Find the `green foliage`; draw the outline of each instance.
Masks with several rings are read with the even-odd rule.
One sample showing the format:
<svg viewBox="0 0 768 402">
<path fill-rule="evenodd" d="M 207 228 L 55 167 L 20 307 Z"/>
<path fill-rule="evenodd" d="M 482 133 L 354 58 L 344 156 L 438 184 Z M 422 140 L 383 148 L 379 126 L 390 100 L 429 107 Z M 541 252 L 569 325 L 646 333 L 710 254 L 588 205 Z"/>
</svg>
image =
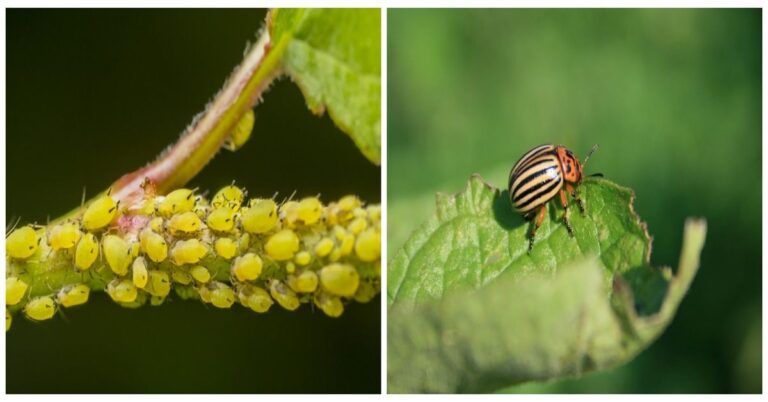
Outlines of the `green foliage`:
<svg viewBox="0 0 768 402">
<path fill-rule="evenodd" d="M 434 193 L 456 191 L 464 186 L 468 173 L 477 172 L 496 187 L 503 187 L 513 163 L 526 151 L 542 143 L 565 144 L 581 159 L 594 143 L 601 145 L 586 167 L 587 173 L 601 172 L 613 181 L 632 188 L 637 194 L 636 210 L 653 231 L 653 262 L 674 265 L 680 249 L 680 228 L 687 216 L 707 216 L 709 246 L 703 250 L 701 269 L 673 324 L 655 344 L 627 365 L 581 377 L 511 387 L 506 391 L 532 393 L 760 393 L 762 381 L 760 363 L 736 356 L 761 356 L 762 348 L 751 333 L 762 325 L 762 222 L 761 145 L 762 120 L 761 11 L 757 9 L 579 9 L 431 10 L 401 9 L 388 12 L 388 152 L 387 249 L 390 260 L 434 208 Z"/>
<path fill-rule="evenodd" d="M 380 9 L 279 9 L 272 12 L 269 27 L 273 42 L 278 46 L 288 43 L 282 61 L 286 72 L 300 87 L 311 111 L 321 114 L 327 109 L 334 122 L 353 139 L 364 155 L 375 164 L 380 164 L 380 100 L 381 96 L 380 63 Z"/>
<path fill-rule="evenodd" d="M 576 237 L 570 238 L 558 219 L 563 210 L 551 208 L 532 252 L 528 255 L 526 233 L 529 227 L 508 205 L 508 195 L 485 184 L 478 176 L 472 176 L 466 190 L 454 196 L 438 196 L 437 213 L 413 235 L 390 263 L 388 288 L 389 316 L 389 383 L 391 392 L 488 392 L 516 383 L 560 377 L 611 367 L 626 362 L 653 341 L 670 322 L 697 269 L 707 225 L 701 221 L 691 221 L 686 228 L 686 241 L 676 277 L 669 270 L 650 267 L 650 238 L 632 206 L 633 192 L 605 180 L 588 180 L 580 186 L 587 210 L 585 216 L 570 214 Z"/>
</svg>

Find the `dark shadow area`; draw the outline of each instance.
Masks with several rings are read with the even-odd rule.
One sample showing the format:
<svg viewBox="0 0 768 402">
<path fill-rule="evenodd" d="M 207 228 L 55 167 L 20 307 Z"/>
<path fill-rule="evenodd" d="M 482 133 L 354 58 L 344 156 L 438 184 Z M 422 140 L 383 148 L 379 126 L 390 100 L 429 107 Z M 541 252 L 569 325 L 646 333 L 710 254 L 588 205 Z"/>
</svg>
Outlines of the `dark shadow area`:
<svg viewBox="0 0 768 402">
<path fill-rule="evenodd" d="M 663 277 L 660 269 L 649 266 L 640 266 L 631 268 L 623 273 L 621 277 L 630 287 L 634 300 L 634 307 L 639 316 L 648 316 L 657 313 L 660 309 L 665 297 L 668 287 L 668 281 Z"/>
<path fill-rule="evenodd" d="M 509 230 L 513 229 L 521 225 L 528 223 L 523 217 L 514 210 L 510 203 L 508 190 L 498 191 L 493 201 L 492 209 L 495 219 L 504 229 Z"/>
</svg>

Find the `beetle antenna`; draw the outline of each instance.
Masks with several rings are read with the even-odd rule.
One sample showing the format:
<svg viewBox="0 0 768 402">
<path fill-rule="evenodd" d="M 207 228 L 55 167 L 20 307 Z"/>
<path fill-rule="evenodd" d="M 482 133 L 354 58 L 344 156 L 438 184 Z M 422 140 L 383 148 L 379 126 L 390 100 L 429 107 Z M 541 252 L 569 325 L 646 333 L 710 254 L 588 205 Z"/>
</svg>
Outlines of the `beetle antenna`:
<svg viewBox="0 0 768 402">
<path fill-rule="evenodd" d="M 588 177 L 604 177 L 604 174 L 600 173 L 594 173 L 587 176 Z"/>
<path fill-rule="evenodd" d="M 594 144 L 593 146 L 586 156 L 583 163 L 582 162 L 582 166 L 585 166 L 587 163 L 591 155 L 599 148 L 598 144 Z"/>
</svg>

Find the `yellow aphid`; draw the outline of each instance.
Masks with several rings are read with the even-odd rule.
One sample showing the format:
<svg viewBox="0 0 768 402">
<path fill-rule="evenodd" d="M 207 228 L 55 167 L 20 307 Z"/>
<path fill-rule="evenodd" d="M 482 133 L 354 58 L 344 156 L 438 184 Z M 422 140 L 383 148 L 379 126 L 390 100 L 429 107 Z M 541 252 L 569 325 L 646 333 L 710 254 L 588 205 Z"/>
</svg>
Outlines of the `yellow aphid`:
<svg viewBox="0 0 768 402">
<path fill-rule="evenodd" d="M 281 261 L 291 259 L 295 253 L 299 250 L 299 238 L 291 229 L 284 229 L 271 236 L 266 243 L 264 247 L 267 254 L 274 260 Z"/>
<path fill-rule="evenodd" d="M 327 316 L 335 318 L 341 316 L 344 310 L 343 305 L 339 297 L 334 296 L 321 292 L 314 296 L 314 304 L 324 312 Z"/>
<path fill-rule="evenodd" d="M 200 261 L 208 252 L 207 248 L 197 239 L 190 239 L 188 240 L 182 240 L 175 243 L 171 251 L 171 258 L 175 265 L 194 264 Z"/>
<path fill-rule="evenodd" d="M 233 229 L 235 221 L 235 211 L 227 207 L 220 207 L 213 210 L 208 216 L 206 220 L 206 223 L 210 229 L 219 232 L 228 232 Z"/>
<path fill-rule="evenodd" d="M 202 223 L 199 217 L 193 212 L 184 212 L 172 216 L 168 223 L 168 227 L 173 235 L 193 234 L 200 230 Z"/>
<path fill-rule="evenodd" d="M 379 205 L 370 205 L 366 207 L 366 209 L 367 213 L 370 220 L 375 222 L 379 222 L 381 218 L 381 206 Z"/>
<path fill-rule="evenodd" d="M 133 301 L 129 302 L 120 302 L 113 299 L 116 302 L 122 307 L 129 308 L 138 308 L 142 306 L 146 303 L 148 296 L 146 293 L 137 290 L 137 296 Z"/>
<path fill-rule="evenodd" d="M 128 303 L 135 301 L 139 292 L 132 281 L 127 279 L 113 279 L 107 286 L 106 290 L 108 294 L 115 302 Z"/>
<path fill-rule="evenodd" d="M 296 222 L 299 218 L 299 203 L 296 201 L 287 201 L 280 206 L 279 211 L 280 211 L 279 215 L 283 220 L 283 224 L 289 227 L 293 227 Z"/>
<path fill-rule="evenodd" d="M 334 247 L 334 243 L 332 239 L 328 238 L 323 238 L 316 244 L 314 249 L 315 253 L 318 257 L 324 257 L 330 254 Z"/>
<path fill-rule="evenodd" d="M 378 292 L 375 286 L 371 283 L 366 281 L 362 281 L 359 286 L 354 296 L 354 300 L 360 303 L 366 303 L 373 299 Z"/>
<path fill-rule="evenodd" d="M 355 244 L 355 236 L 350 233 L 345 233 L 342 237 L 339 248 L 341 255 L 344 256 L 349 255 L 353 251 Z"/>
<path fill-rule="evenodd" d="M 262 271 L 263 263 L 260 257 L 252 253 L 248 253 L 235 259 L 232 269 L 232 272 L 239 281 L 243 281 L 254 280 L 258 278 Z"/>
<path fill-rule="evenodd" d="M 322 210 L 323 204 L 315 197 L 309 197 L 301 200 L 298 204 L 298 217 L 307 225 L 312 225 L 319 221 L 322 215 Z"/>
<path fill-rule="evenodd" d="M 206 303 L 210 303 L 211 301 L 210 297 L 211 295 L 211 291 L 208 287 L 207 284 L 206 286 L 202 286 L 198 288 L 197 289 L 201 300 Z"/>
<path fill-rule="evenodd" d="M 152 295 L 150 298 L 150 305 L 153 306 L 160 306 L 164 301 L 165 300 L 165 296 L 158 296 Z"/>
<path fill-rule="evenodd" d="M 163 228 L 163 218 L 161 217 L 156 217 L 152 219 L 151 219 L 149 223 L 149 228 L 153 231 L 157 233 L 162 232 Z"/>
<path fill-rule="evenodd" d="M 59 291 L 57 298 L 59 304 L 65 307 L 70 307 L 83 304 L 87 302 L 89 297 L 90 289 L 86 284 L 78 284 L 66 286 Z"/>
<path fill-rule="evenodd" d="M 317 287 L 318 283 L 318 277 L 314 271 L 308 270 L 298 275 L 290 275 L 287 280 L 288 284 L 295 292 L 302 293 L 310 293 L 315 291 Z"/>
<path fill-rule="evenodd" d="M 116 274 L 121 276 L 125 275 L 132 261 L 131 250 L 130 244 L 120 237 L 115 235 L 105 235 L 102 241 L 103 254 L 111 270 Z"/>
<path fill-rule="evenodd" d="M 139 257 L 134 260 L 132 267 L 132 280 L 134 285 L 138 288 L 142 289 L 146 286 L 148 279 L 148 273 L 146 261 L 143 257 Z"/>
<path fill-rule="evenodd" d="M 7 277 L 6 280 L 6 305 L 16 305 L 21 301 L 25 294 L 28 288 L 28 284 L 22 280 L 16 277 Z"/>
<path fill-rule="evenodd" d="M 348 225 L 348 229 L 352 234 L 357 235 L 367 228 L 368 224 L 365 218 L 356 218 Z"/>
<path fill-rule="evenodd" d="M 325 221 L 326 225 L 335 225 L 339 223 L 339 213 L 341 212 L 336 203 L 330 203 L 326 209 L 325 214 Z"/>
<path fill-rule="evenodd" d="M 177 268 L 172 271 L 172 277 L 173 281 L 179 283 L 183 285 L 186 285 L 191 283 L 193 279 L 191 275 L 189 273 L 178 268 Z"/>
<path fill-rule="evenodd" d="M 243 210 L 241 214 L 241 220 L 244 230 L 251 233 L 260 234 L 268 232 L 276 226 L 278 220 L 277 207 L 274 201 L 270 199 L 256 199 L 251 200 L 249 208 Z"/>
<path fill-rule="evenodd" d="M 235 151 L 242 147 L 249 139 L 252 131 L 255 119 L 255 115 L 252 109 L 248 109 L 243 115 L 225 141 L 224 147 L 231 151 Z"/>
<path fill-rule="evenodd" d="M 368 262 L 374 261 L 380 258 L 381 252 L 381 245 L 380 232 L 377 230 L 369 229 L 360 234 L 357 239 L 355 246 L 355 253 L 360 260 Z"/>
<path fill-rule="evenodd" d="M 335 295 L 349 297 L 353 296 L 357 290 L 360 280 L 359 275 L 353 266 L 346 264 L 335 263 L 326 266 L 320 270 L 320 281 L 324 289 Z"/>
<path fill-rule="evenodd" d="M 226 238 L 222 237 L 217 239 L 214 244 L 214 248 L 216 252 L 216 254 L 225 259 L 228 260 L 236 255 L 238 250 L 238 244 L 234 240 L 230 238 Z"/>
<path fill-rule="evenodd" d="M 68 249 L 74 247 L 77 243 L 81 236 L 81 233 L 76 223 L 69 223 L 59 224 L 52 227 L 49 232 L 48 235 L 49 244 L 53 250 Z"/>
<path fill-rule="evenodd" d="M 195 280 L 202 283 L 207 283 L 211 278 L 210 272 L 204 267 L 199 265 L 191 268 L 190 273 Z"/>
<path fill-rule="evenodd" d="M 187 189 L 177 189 L 165 196 L 159 204 L 157 208 L 158 212 L 166 217 L 175 214 L 189 212 L 194 209 L 196 201 L 193 190 Z"/>
<path fill-rule="evenodd" d="M 133 258 L 135 258 L 140 254 L 141 248 L 139 243 L 135 242 L 131 242 L 130 245 L 130 253 Z"/>
<path fill-rule="evenodd" d="M 214 196 L 211 202 L 211 206 L 214 208 L 220 208 L 224 207 L 228 208 L 234 212 L 237 212 L 240 208 L 245 198 L 245 192 L 240 188 L 234 185 L 229 185 L 219 190 Z"/>
<path fill-rule="evenodd" d="M 12 315 L 11 315 L 9 310 L 6 308 L 6 330 L 7 332 L 10 328 L 12 323 Z"/>
<path fill-rule="evenodd" d="M 206 218 L 208 214 L 209 208 L 210 210 L 209 206 L 203 204 L 202 201 L 198 201 L 197 205 L 195 207 L 192 212 L 194 212 L 201 220 Z"/>
<path fill-rule="evenodd" d="M 358 197 L 354 195 L 348 195 L 341 198 L 338 202 L 338 206 L 342 211 L 349 212 L 353 211 L 356 208 L 361 206 L 361 203 Z"/>
<path fill-rule="evenodd" d="M 310 253 L 306 251 L 300 251 L 295 255 L 294 259 L 295 263 L 299 265 L 300 266 L 304 266 L 308 265 L 311 261 L 312 257 Z"/>
<path fill-rule="evenodd" d="M 34 229 L 30 226 L 24 226 L 13 231 L 6 239 L 6 251 L 8 256 L 18 259 L 24 259 L 29 257 L 34 254 L 38 247 L 39 238 Z"/>
<path fill-rule="evenodd" d="M 335 237 L 339 242 L 343 240 L 344 238 L 348 233 L 346 229 L 342 226 L 338 225 L 334 226 L 333 226 L 332 230 Z"/>
<path fill-rule="evenodd" d="M 241 288 L 238 294 L 239 300 L 242 305 L 249 308 L 255 312 L 259 313 L 263 313 L 268 311 L 272 305 L 273 301 L 268 292 L 264 289 L 258 286 L 246 285 Z"/>
<path fill-rule="evenodd" d="M 87 208 L 83 215 L 82 222 L 83 228 L 89 231 L 92 231 L 100 229 L 110 224 L 117 215 L 119 203 L 117 203 L 107 192 L 107 194 L 93 201 Z"/>
<path fill-rule="evenodd" d="M 140 233 L 139 237 L 141 250 L 154 262 L 162 262 L 167 258 L 168 250 L 167 244 L 163 236 L 149 229 L 145 229 Z"/>
<path fill-rule="evenodd" d="M 288 274 L 292 274 L 295 272 L 296 268 L 295 264 L 293 262 L 289 261 L 290 262 L 287 262 L 285 267 L 286 271 Z"/>
<path fill-rule="evenodd" d="M 55 302 L 51 297 L 47 296 L 39 297 L 30 300 L 24 308 L 24 312 L 29 319 L 40 321 L 52 318 L 56 310 Z"/>
<path fill-rule="evenodd" d="M 328 258 L 331 262 L 335 262 L 339 260 L 340 259 L 342 255 L 341 250 L 339 247 L 335 247 L 329 255 Z"/>
<path fill-rule="evenodd" d="M 299 306 L 300 303 L 298 298 L 294 292 L 285 284 L 278 280 L 274 279 L 270 281 L 270 293 L 273 299 L 284 308 L 291 311 L 296 310 Z"/>
<path fill-rule="evenodd" d="M 367 210 L 361 207 L 356 207 L 352 212 L 353 216 L 357 219 L 366 219 L 368 215 Z"/>
<path fill-rule="evenodd" d="M 245 253 L 248 249 L 250 246 L 250 235 L 247 233 L 243 233 L 238 240 L 238 249 L 240 253 Z"/>
<path fill-rule="evenodd" d="M 143 199 L 139 204 L 137 210 L 139 214 L 146 215 L 153 215 L 155 211 L 155 201 L 154 197 L 149 197 Z"/>
<path fill-rule="evenodd" d="M 99 246 L 98 241 L 94 235 L 90 233 L 86 233 L 79 241 L 75 250 L 75 259 L 74 259 L 76 267 L 82 270 L 88 270 L 98 257 L 99 253 Z"/>
<path fill-rule="evenodd" d="M 153 296 L 161 297 L 165 297 L 169 294 L 171 287 L 170 279 L 168 273 L 163 271 L 155 270 L 150 270 L 148 273 L 148 282 L 144 289 L 148 293 Z"/>
<path fill-rule="evenodd" d="M 230 308 L 236 299 L 235 294 L 232 288 L 224 284 L 219 282 L 215 282 L 210 290 L 210 303 L 219 308 Z"/>
</svg>

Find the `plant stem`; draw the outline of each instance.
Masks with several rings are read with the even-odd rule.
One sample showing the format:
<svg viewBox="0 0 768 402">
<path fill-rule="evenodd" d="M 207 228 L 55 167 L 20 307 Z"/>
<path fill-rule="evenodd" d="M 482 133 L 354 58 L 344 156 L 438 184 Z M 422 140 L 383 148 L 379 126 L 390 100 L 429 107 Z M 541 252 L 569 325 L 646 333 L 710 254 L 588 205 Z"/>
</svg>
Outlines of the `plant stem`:
<svg viewBox="0 0 768 402">
<path fill-rule="evenodd" d="M 111 196 L 126 206 L 132 205 L 144 195 L 141 185 L 148 178 L 153 184 L 158 194 L 164 194 L 187 183 L 214 157 L 244 113 L 255 106 L 260 100 L 263 93 L 281 72 L 281 58 L 288 41 L 282 40 L 274 45 L 268 29 L 264 28 L 256 44 L 250 47 L 242 62 L 234 71 L 223 87 L 204 111 L 196 117 L 176 143 L 160 154 L 155 161 L 135 171 L 124 175 L 111 185 Z M 54 221 L 54 223 L 74 217 L 79 214 L 82 207 L 78 207 Z"/>
</svg>

